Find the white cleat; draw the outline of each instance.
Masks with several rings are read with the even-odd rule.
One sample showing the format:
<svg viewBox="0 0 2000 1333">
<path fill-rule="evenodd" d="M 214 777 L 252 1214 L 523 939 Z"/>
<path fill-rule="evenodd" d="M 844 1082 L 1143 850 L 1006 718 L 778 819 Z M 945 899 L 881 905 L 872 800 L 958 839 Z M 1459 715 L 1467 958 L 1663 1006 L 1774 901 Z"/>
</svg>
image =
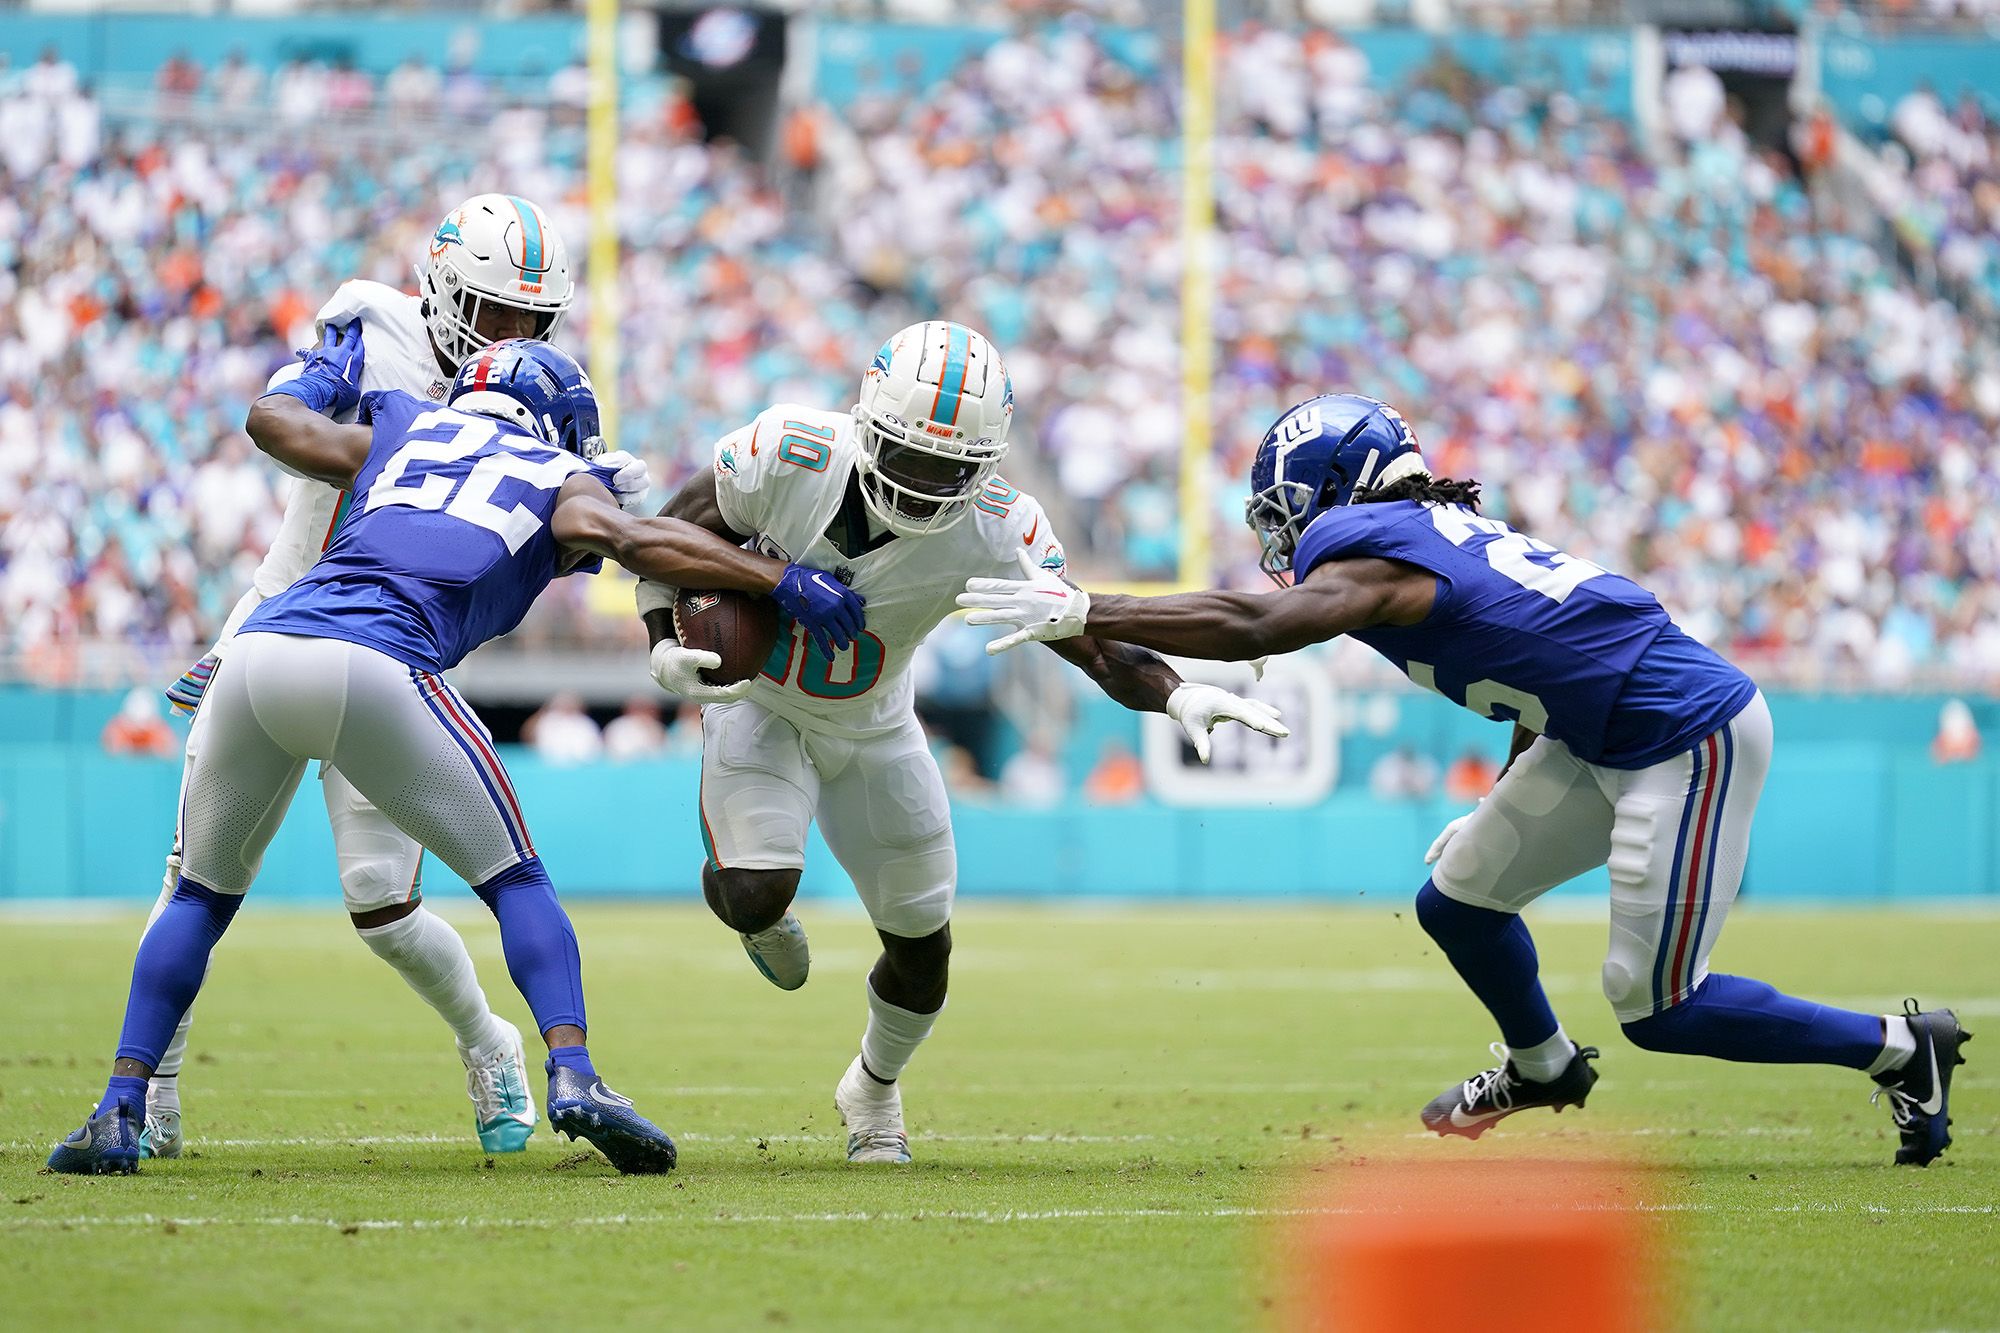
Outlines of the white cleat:
<svg viewBox="0 0 2000 1333">
<path fill-rule="evenodd" d="M 494 1022 L 503 1039 L 486 1050 L 470 1051 L 461 1045 L 458 1052 L 467 1069 L 467 1091 L 475 1109 L 476 1131 L 483 1150 L 492 1154 L 524 1151 L 537 1120 L 536 1106 L 529 1088 L 522 1037 L 516 1026 L 496 1016 Z"/>
<path fill-rule="evenodd" d="M 140 1159 L 172 1159 L 181 1156 L 183 1141 L 180 1112 L 176 1109 L 166 1109 L 149 1106 L 139 1141 Z"/>
<path fill-rule="evenodd" d="M 797 990 L 805 984 L 810 970 L 810 948 L 804 927 L 794 912 L 788 909 L 779 922 L 758 933 L 741 933 L 740 938 L 746 953 L 760 972 L 775 985 L 787 991 Z"/>
<path fill-rule="evenodd" d="M 912 1161 L 903 1119 L 899 1084 L 882 1085 L 864 1071 L 861 1058 L 857 1056 L 836 1088 L 835 1105 L 849 1133 L 846 1154 L 849 1162 L 906 1164 Z"/>
</svg>

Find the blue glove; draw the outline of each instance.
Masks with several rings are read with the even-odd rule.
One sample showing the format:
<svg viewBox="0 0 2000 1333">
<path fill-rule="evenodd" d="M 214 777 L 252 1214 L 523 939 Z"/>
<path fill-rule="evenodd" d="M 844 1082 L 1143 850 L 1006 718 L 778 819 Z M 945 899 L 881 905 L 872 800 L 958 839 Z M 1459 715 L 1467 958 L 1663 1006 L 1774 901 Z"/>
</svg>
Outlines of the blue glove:
<svg viewBox="0 0 2000 1333">
<path fill-rule="evenodd" d="M 862 630 L 864 600 L 850 588 L 824 571 L 797 564 L 790 564 L 771 595 L 782 610 L 807 631 L 824 658 L 831 659 L 835 651 L 846 648 Z"/>
<path fill-rule="evenodd" d="M 357 406 L 360 396 L 360 380 L 364 363 L 364 354 L 361 322 L 357 319 L 343 326 L 330 323 L 324 328 L 319 346 L 299 352 L 303 366 L 300 376 L 274 387 L 267 393 L 294 396 L 317 413 L 344 413 Z"/>
</svg>

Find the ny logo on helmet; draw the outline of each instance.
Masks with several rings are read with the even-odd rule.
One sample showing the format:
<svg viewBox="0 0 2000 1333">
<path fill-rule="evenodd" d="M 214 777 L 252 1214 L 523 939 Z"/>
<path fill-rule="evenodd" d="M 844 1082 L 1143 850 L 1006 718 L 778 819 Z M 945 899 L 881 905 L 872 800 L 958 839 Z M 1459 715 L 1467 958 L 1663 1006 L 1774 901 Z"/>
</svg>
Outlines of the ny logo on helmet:
<svg viewBox="0 0 2000 1333">
<path fill-rule="evenodd" d="M 1282 444 L 1288 448 L 1293 447 L 1318 435 L 1322 427 L 1320 412 L 1317 405 L 1307 405 L 1283 422 L 1280 429 Z"/>
</svg>

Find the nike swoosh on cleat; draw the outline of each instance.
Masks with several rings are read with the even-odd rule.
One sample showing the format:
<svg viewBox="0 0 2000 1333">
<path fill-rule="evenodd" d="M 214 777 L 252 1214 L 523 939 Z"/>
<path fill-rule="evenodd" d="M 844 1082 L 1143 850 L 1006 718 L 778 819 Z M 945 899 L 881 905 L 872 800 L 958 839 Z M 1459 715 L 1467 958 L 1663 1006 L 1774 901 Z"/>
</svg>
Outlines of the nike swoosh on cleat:
<svg viewBox="0 0 2000 1333">
<path fill-rule="evenodd" d="M 1452 1125 L 1458 1128 L 1469 1128 L 1508 1115 L 1510 1110 L 1499 1110 L 1467 1116 L 1462 1107 L 1453 1107 L 1449 1118 Z"/>
<path fill-rule="evenodd" d="M 602 1105 L 613 1106 L 630 1109 L 634 1104 L 628 1099 L 616 1093 L 600 1082 L 587 1089 L 587 1094 L 590 1099 Z"/>
<path fill-rule="evenodd" d="M 1937 1060 L 1936 1039 L 1934 1034 L 1927 1034 L 1929 1051 L 1932 1090 L 1928 1099 L 1918 1105 L 1918 1110 L 1927 1115 L 1933 1115 L 1942 1109 L 1944 1097 Z"/>
</svg>

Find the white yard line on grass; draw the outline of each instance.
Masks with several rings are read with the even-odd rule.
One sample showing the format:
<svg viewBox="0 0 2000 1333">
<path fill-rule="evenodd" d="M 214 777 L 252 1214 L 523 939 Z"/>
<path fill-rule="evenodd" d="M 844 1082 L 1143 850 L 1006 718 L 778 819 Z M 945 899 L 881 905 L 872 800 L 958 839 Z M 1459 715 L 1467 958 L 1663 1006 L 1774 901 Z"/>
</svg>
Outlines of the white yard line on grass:
<svg viewBox="0 0 2000 1333">
<path fill-rule="evenodd" d="M 504 1216 L 439 1218 L 348 1218 L 289 1215 L 236 1218 L 142 1214 L 118 1216 L 88 1215 L 0 1219 L 0 1231 L 157 1227 L 293 1227 L 347 1231 L 401 1231 L 505 1229 L 548 1230 L 583 1227 L 739 1225 L 874 1224 L 893 1222 L 956 1222 L 992 1225 L 1090 1220 L 1165 1220 L 1202 1221 L 1356 1215 L 1371 1215 L 1376 1209 L 1238 1206 L 1187 1210 L 1158 1208 L 882 1212 L 714 1213 L 639 1213 L 567 1218 L 545 1218 Z M 1574 1211 L 1591 1212 L 1870 1215 L 1994 1215 L 2000 1205 L 1959 1205 L 1805 1204 L 1741 1207 L 1688 1203 L 1586 1206 Z"/>
</svg>

